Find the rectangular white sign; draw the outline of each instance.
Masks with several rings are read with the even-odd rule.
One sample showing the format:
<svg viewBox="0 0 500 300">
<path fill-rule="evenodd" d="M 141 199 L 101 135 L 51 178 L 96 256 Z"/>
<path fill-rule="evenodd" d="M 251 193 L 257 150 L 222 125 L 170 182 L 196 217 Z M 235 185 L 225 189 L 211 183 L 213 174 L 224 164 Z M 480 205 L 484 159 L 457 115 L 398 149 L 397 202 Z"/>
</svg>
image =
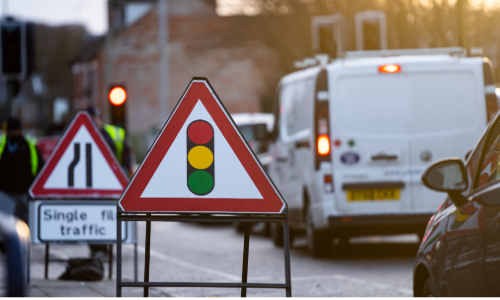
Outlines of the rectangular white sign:
<svg viewBox="0 0 500 300">
<path fill-rule="evenodd" d="M 30 218 L 31 233 L 36 236 L 31 239 L 35 242 L 47 243 L 68 242 L 86 242 L 90 243 L 94 242 L 101 243 L 105 242 L 116 243 L 116 209 L 117 211 L 116 201 L 94 201 L 87 203 L 83 201 L 70 201 L 72 200 L 52 201 L 48 200 L 46 201 L 36 201 L 30 208 L 31 215 L 35 218 Z M 130 241 L 130 235 L 135 233 L 129 232 L 132 226 L 128 226 L 127 222 L 122 222 L 122 242 Z"/>
</svg>

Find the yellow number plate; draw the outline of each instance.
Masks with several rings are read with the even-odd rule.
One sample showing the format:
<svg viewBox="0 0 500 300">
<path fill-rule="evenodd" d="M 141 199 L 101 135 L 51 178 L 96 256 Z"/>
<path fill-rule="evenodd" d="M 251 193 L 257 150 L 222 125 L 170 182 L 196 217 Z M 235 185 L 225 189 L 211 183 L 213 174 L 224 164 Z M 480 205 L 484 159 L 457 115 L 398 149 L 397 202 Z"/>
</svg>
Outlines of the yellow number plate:
<svg viewBox="0 0 500 300">
<path fill-rule="evenodd" d="M 347 201 L 362 201 L 383 200 L 400 200 L 400 193 L 399 189 L 362 189 L 358 190 L 347 190 Z"/>
</svg>

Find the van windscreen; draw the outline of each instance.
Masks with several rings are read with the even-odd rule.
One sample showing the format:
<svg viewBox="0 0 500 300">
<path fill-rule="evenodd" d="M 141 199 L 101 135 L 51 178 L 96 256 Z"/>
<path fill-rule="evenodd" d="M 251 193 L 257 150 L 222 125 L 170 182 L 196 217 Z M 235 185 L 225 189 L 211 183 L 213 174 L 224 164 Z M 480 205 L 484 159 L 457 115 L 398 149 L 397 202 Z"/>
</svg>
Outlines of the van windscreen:
<svg viewBox="0 0 500 300">
<path fill-rule="evenodd" d="M 361 76 L 340 78 L 338 88 L 338 107 L 335 111 L 341 130 L 352 133 L 383 134 L 420 134 L 460 130 L 473 127 L 480 119 L 479 109 L 482 105 L 481 100 L 476 99 L 474 88 L 474 78 L 472 74 L 465 72 L 456 72 L 454 73 L 424 73 L 414 74 Z"/>
</svg>

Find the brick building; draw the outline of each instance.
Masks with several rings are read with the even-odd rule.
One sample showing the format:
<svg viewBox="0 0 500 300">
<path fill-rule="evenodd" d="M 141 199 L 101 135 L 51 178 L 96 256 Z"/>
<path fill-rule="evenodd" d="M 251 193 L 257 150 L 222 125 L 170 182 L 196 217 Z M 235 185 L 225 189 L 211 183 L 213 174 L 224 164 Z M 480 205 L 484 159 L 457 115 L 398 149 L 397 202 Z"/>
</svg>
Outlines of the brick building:
<svg viewBox="0 0 500 300">
<path fill-rule="evenodd" d="M 278 79 L 286 73 L 279 50 L 274 46 L 267 31 L 276 29 L 271 18 L 238 16 L 220 17 L 215 12 L 215 0 L 169 0 L 168 35 L 168 115 L 178 101 L 192 77 L 207 77 L 230 112 L 260 112 L 265 103 L 269 104 L 274 95 Z M 72 63 L 72 70 L 74 85 L 74 94 L 72 107 L 75 111 L 84 108 L 89 104 L 94 104 L 100 107 L 109 122 L 109 104 L 107 98 L 109 84 L 122 84 L 126 86 L 128 97 L 126 104 L 126 125 L 129 136 L 139 159 L 143 157 L 166 118 L 160 115 L 160 85 L 165 84 L 159 81 L 160 49 L 158 41 L 158 13 L 155 4 L 138 4 L 134 6 L 120 5 L 110 1 L 109 22 L 113 37 L 97 39 L 86 45 Z"/>
</svg>

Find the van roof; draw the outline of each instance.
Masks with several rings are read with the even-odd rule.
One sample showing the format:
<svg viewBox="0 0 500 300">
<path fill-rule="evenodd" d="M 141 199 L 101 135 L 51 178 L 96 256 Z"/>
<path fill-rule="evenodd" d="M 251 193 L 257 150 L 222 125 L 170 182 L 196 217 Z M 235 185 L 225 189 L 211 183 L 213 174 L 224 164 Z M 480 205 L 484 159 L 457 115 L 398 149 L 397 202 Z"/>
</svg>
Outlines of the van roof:
<svg viewBox="0 0 500 300">
<path fill-rule="evenodd" d="M 270 113 L 233 113 L 235 114 L 231 114 L 231 116 L 236 124 L 239 126 L 244 125 L 263 124 L 261 123 L 266 124 L 267 129 L 270 133 L 273 129 L 274 123 L 274 115 Z"/>
<path fill-rule="evenodd" d="M 403 64 L 407 65 L 412 64 L 434 64 L 438 63 L 445 64 L 455 64 L 459 63 L 470 64 L 482 64 L 484 58 L 480 57 L 463 57 L 453 56 L 442 54 L 444 55 L 400 55 L 380 57 L 365 57 L 345 59 L 337 59 L 325 66 L 315 66 L 297 71 L 284 76 L 281 81 L 282 84 L 291 82 L 316 75 L 322 68 L 331 69 L 365 67 L 369 67 L 378 66 L 386 64 Z"/>
<path fill-rule="evenodd" d="M 482 63 L 483 58 L 479 57 L 460 57 L 445 55 L 430 55 L 428 56 L 424 55 L 419 56 L 395 56 L 379 57 L 361 58 L 344 60 L 340 59 L 335 61 L 329 65 L 333 66 L 356 67 L 381 65 L 386 64 L 394 63 L 399 64 L 403 64 L 442 63 Z"/>
</svg>

